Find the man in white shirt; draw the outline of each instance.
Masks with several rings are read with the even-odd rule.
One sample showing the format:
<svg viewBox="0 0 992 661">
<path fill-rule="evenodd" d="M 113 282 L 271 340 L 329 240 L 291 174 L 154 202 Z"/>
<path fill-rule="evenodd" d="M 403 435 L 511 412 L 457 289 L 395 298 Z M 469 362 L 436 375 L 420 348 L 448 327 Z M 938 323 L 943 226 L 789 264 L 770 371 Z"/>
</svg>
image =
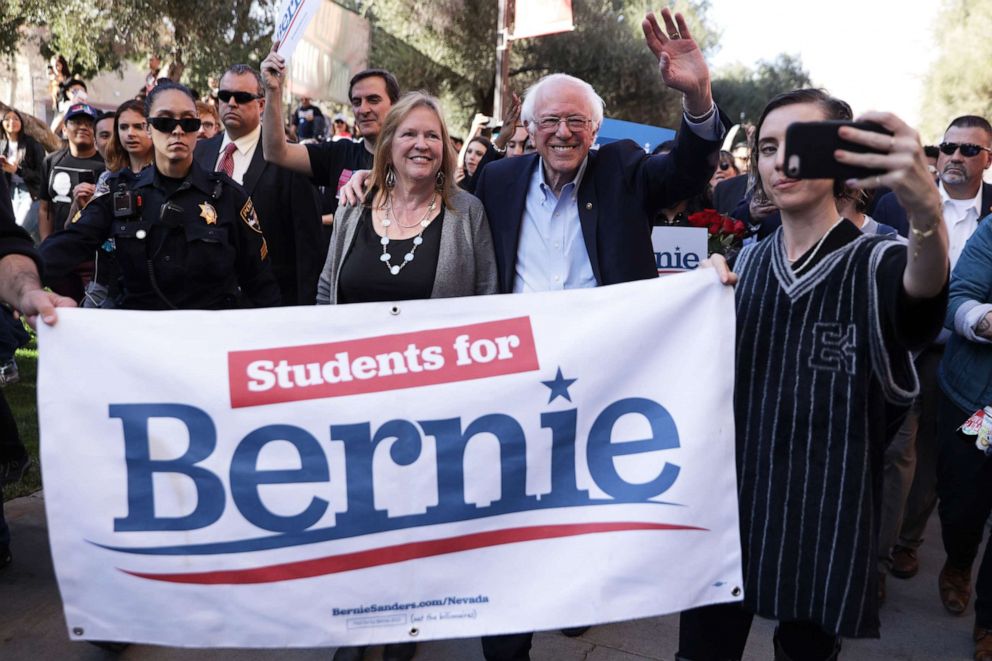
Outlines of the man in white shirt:
<svg viewBox="0 0 992 661">
<path fill-rule="evenodd" d="M 264 160 L 261 144 L 261 120 L 265 107 L 264 91 L 260 74 L 248 65 L 232 65 L 221 77 L 218 94 L 220 117 L 225 130 L 210 139 L 199 141 L 195 153 L 196 161 L 205 169 L 224 172 L 243 187 L 252 200 L 269 248 L 272 266 L 281 291 L 283 305 L 309 305 L 315 302 L 316 286 L 324 256 L 321 252 L 319 202 L 314 188 L 307 178 Z"/>
</svg>

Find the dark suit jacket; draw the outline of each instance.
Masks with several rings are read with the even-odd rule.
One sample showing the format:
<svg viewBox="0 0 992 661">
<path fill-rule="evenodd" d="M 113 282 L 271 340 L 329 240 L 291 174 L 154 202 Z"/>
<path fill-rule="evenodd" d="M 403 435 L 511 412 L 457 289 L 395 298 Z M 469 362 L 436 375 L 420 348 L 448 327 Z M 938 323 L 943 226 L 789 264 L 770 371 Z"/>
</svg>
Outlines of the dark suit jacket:
<svg viewBox="0 0 992 661">
<path fill-rule="evenodd" d="M 745 197 L 747 190 L 747 185 L 748 175 L 742 174 L 720 182 L 714 187 L 713 196 L 714 209 L 722 214 L 730 214 L 740 203 Z"/>
<path fill-rule="evenodd" d="M 16 224 L 9 191 L 5 177 L 0 177 L 0 258 L 10 254 L 19 254 L 29 257 L 34 260 L 40 271 L 41 265 L 41 260 L 28 233 Z"/>
<path fill-rule="evenodd" d="M 909 229 L 909 224 L 906 212 L 899 203 L 894 193 L 890 192 L 882 197 L 878 202 L 872 215 L 875 220 L 893 227 L 904 237 L 908 237 Z M 982 200 L 979 221 L 992 211 L 992 185 L 982 183 Z"/>
<path fill-rule="evenodd" d="M 315 305 L 317 283 L 325 256 L 322 248 L 320 207 L 316 191 L 307 178 L 303 176 L 265 161 L 261 141 L 256 148 L 251 162 L 243 178 L 243 187 L 253 202 L 268 247 L 271 264 L 281 292 L 283 305 Z M 198 142 L 193 156 L 201 166 L 211 171 L 215 169 L 224 135 L 220 133 L 213 138 Z"/>
<path fill-rule="evenodd" d="M 640 146 L 628 140 L 609 143 L 589 153 L 587 166 L 578 189 L 578 208 L 583 236 L 597 284 L 604 285 L 657 277 L 657 269 L 651 242 L 652 221 L 659 211 L 704 190 L 716 165 L 720 143 L 702 140 L 683 122 L 675 148 L 667 155 L 648 156 Z M 535 168 L 540 167 L 537 153 L 488 163 L 483 169 L 476 188 L 476 195 L 483 202 L 493 235 L 497 261 L 500 292 L 509 293 L 513 288 L 518 245 L 528 187 Z"/>
</svg>

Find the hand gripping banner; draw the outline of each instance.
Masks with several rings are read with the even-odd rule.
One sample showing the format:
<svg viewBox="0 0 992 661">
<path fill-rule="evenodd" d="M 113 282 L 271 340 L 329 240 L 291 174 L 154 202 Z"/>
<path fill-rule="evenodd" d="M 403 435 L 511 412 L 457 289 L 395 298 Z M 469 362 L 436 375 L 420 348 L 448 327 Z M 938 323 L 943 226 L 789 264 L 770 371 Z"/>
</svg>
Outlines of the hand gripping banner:
<svg viewBox="0 0 992 661">
<path fill-rule="evenodd" d="M 52 549 L 69 632 L 74 639 L 130 641 L 174 646 L 297 647 L 356 645 L 553 629 L 652 616 L 742 598 L 732 414 L 734 349 L 733 293 L 705 269 L 678 276 L 590 290 L 379 304 L 215 312 L 62 311 L 57 326 L 40 329 L 39 399 L 45 496 Z"/>
</svg>

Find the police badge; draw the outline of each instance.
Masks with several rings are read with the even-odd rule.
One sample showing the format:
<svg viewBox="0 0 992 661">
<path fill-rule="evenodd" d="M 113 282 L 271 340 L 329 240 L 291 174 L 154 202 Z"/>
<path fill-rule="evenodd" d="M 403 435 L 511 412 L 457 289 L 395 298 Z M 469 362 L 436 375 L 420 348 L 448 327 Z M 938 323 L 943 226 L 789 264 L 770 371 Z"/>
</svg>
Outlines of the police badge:
<svg viewBox="0 0 992 661">
<path fill-rule="evenodd" d="M 200 216 L 205 219 L 206 224 L 211 225 L 216 224 L 217 220 L 217 213 L 214 207 L 207 202 L 205 202 L 199 205 L 201 211 Z"/>
</svg>

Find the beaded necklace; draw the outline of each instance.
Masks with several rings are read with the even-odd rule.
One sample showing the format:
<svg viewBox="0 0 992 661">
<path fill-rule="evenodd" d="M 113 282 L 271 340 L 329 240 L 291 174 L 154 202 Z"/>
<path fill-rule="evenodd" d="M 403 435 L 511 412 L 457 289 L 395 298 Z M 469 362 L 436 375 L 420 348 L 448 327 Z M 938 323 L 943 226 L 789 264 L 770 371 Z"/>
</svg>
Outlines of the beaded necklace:
<svg viewBox="0 0 992 661">
<path fill-rule="evenodd" d="M 413 245 L 410 251 L 405 254 L 401 263 L 395 265 L 390 262 L 392 255 L 387 251 L 390 243 L 389 235 L 389 228 L 394 221 L 390 219 L 390 213 L 392 209 L 391 193 L 387 198 L 382 223 L 384 231 L 384 235 L 380 240 L 382 251 L 380 258 L 392 276 L 397 276 L 405 266 L 413 261 L 417 249 L 423 242 L 423 233 L 432 221 L 428 220 L 436 208 L 437 193 L 432 198 L 424 217 L 417 224 L 406 226 L 401 224 L 397 218 L 395 222 L 400 228 L 409 229 L 415 227 L 419 224 L 421 228 L 419 233 L 413 239 Z"/>
</svg>

